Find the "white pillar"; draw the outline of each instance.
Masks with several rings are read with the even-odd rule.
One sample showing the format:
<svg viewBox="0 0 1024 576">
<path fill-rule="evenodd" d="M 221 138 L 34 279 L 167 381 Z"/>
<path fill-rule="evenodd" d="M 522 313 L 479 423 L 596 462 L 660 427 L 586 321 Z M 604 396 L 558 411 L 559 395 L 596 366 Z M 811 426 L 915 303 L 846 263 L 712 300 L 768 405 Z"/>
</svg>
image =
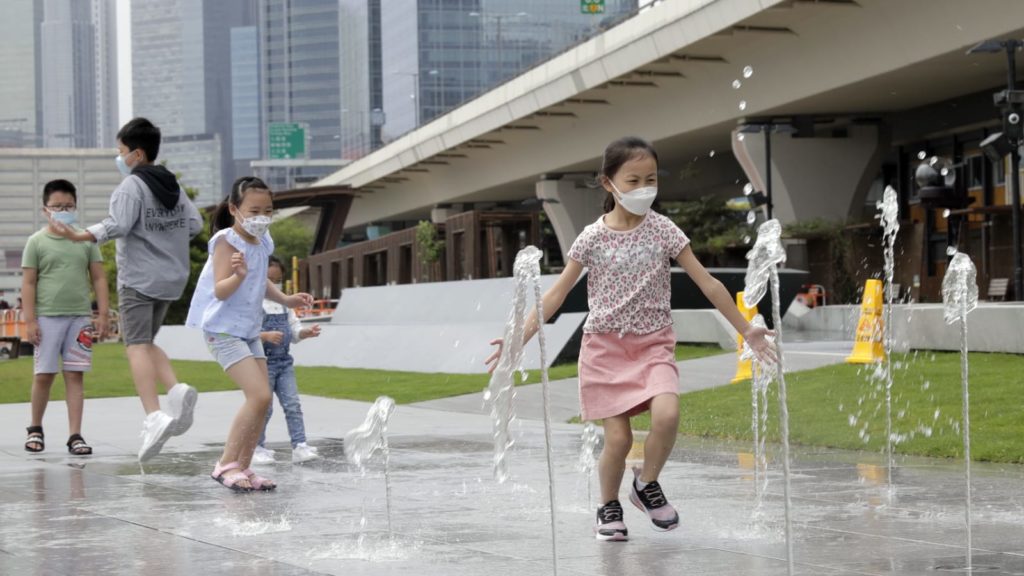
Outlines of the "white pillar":
<svg viewBox="0 0 1024 576">
<path fill-rule="evenodd" d="M 785 224 L 819 218 L 830 220 L 845 220 L 857 214 L 871 184 L 878 174 L 884 148 L 876 126 L 849 126 L 845 137 L 827 137 L 795 138 L 790 134 L 772 133 L 771 138 L 772 168 L 773 216 Z M 765 146 L 763 133 L 748 133 L 739 141 L 735 130 L 732 136 L 734 154 L 755 190 L 765 191 Z"/>
<path fill-rule="evenodd" d="M 565 259 L 573 242 L 586 226 L 596 221 L 603 213 L 603 204 L 606 193 L 603 189 L 586 188 L 582 183 L 568 180 L 541 180 L 535 184 L 536 197 L 541 200 L 547 217 L 551 223 L 559 242 L 563 258 Z"/>
</svg>

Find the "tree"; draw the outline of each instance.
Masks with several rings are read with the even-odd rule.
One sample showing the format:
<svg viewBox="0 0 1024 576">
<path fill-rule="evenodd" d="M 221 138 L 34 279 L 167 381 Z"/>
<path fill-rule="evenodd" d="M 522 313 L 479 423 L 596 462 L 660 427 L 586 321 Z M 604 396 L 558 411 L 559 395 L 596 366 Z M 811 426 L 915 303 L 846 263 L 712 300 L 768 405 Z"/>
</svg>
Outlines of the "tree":
<svg viewBox="0 0 1024 576">
<path fill-rule="evenodd" d="M 731 247 L 739 245 L 744 230 L 740 213 L 728 208 L 725 201 L 712 195 L 708 195 L 695 200 L 663 203 L 665 212 L 686 234 L 691 240 L 691 247 L 694 253 L 707 263 L 713 263 Z"/>
<path fill-rule="evenodd" d="M 418 254 L 423 265 L 421 275 L 423 281 L 429 281 L 430 275 L 430 271 L 443 253 L 445 244 L 444 240 L 439 239 L 436 226 L 431 221 L 420 221 L 417 225 L 415 235 Z"/>
<path fill-rule="evenodd" d="M 269 229 L 275 245 L 275 254 L 285 265 L 290 270 L 293 256 L 302 259 L 308 257 L 312 248 L 314 240 L 314 232 L 296 218 L 284 218 L 273 223 Z"/>
</svg>

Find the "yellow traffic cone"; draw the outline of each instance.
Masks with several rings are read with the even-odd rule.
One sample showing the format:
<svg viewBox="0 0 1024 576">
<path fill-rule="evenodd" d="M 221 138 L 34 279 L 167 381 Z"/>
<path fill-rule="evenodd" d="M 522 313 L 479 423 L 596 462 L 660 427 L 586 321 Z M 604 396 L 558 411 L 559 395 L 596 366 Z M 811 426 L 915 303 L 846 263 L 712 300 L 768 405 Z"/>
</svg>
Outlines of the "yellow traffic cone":
<svg viewBox="0 0 1024 576">
<path fill-rule="evenodd" d="M 746 380 L 752 379 L 752 360 L 743 360 L 740 358 L 743 352 L 744 339 L 742 334 L 737 334 L 737 371 L 730 383 L 737 383 Z M 757 314 L 757 307 L 749 308 L 745 305 L 743 298 L 744 292 L 738 292 L 736 296 L 736 303 L 737 307 L 741 313 L 748 322 L 752 320 Z"/>
<path fill-rule="evenodd" d="M 883 298 L 883 290 L 882 281 L 875 279 L 871 279 L 866 282 L 862 304 L 861 314 L 857 329 L 854 348 L 850 356 L 845 359 L 846 363 L 855 364 L 868 364 L 882 361 L 885 356 L 882 339 L 883 320 L 882 316 Z"/>
</svg>

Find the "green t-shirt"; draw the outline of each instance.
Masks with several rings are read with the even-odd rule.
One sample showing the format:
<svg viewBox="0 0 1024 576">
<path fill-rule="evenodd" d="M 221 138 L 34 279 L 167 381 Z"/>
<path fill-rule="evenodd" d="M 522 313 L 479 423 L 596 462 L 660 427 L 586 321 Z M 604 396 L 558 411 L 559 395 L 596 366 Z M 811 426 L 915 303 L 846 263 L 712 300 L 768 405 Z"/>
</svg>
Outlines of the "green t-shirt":
<svg viewBox="0 0 1024 576">
<path fill-rule="evenodd" d="M 47 230 L 43 229 L 30 236 L 23 251 L 22 267 L 37 269 L 36 304 L 36 316 L 91 316 L 91 296 L 92 284 L 89 270 L 91 262 L 103 262 L 97 243 L 89 242 L 76 242 L 50 234 Z"/>
</svg>

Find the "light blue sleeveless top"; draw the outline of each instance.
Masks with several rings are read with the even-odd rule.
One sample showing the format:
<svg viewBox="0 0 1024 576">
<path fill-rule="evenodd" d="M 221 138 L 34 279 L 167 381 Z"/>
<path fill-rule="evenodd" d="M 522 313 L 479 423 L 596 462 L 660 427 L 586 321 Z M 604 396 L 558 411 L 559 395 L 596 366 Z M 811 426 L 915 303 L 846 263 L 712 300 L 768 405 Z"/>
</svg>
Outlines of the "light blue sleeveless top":
<svg viewBox="0 0 1024 576">
<path fill-rule="evenodd" d="M 268 261 L 274 250 L 273 241 L 269 233 L 265 233 L 258 244 L 250 244 L 231 228 L 218 231 L 210 240 L 208 246 L 208 259 L 200 275 L 190 306 L 186 326 L 200 328 L 206 332 L 230 335 L 245 339 L 252 339 L 258 337 L 262 326 L 263 314 L 262 302 L 266 294 Z M 246 276 L 236 291 L 225 300 L 219 300 L 214 293 L 215 280 L 213 266 L 213 255 L 219 241 L 226 241 L 237 251 L 244 255 L 248 271 Z"/>
</svg>

